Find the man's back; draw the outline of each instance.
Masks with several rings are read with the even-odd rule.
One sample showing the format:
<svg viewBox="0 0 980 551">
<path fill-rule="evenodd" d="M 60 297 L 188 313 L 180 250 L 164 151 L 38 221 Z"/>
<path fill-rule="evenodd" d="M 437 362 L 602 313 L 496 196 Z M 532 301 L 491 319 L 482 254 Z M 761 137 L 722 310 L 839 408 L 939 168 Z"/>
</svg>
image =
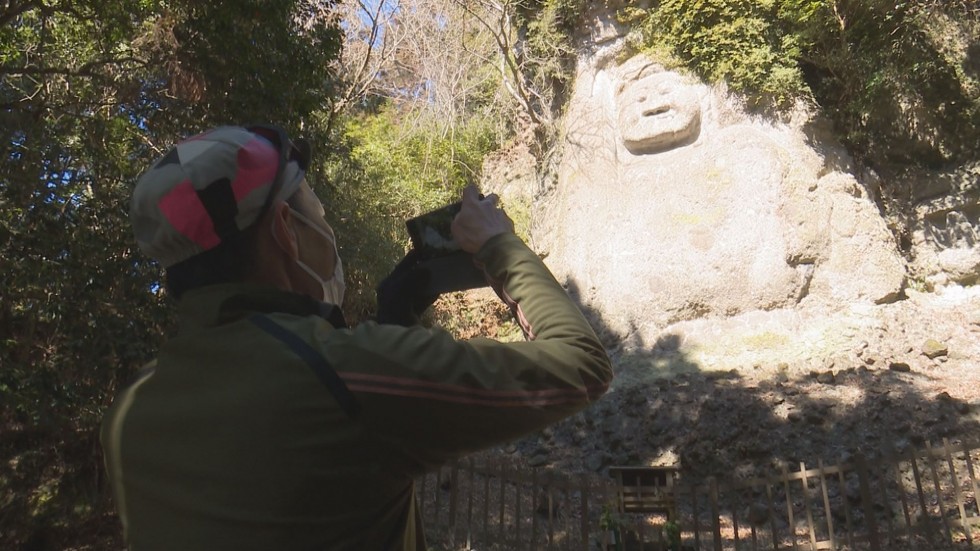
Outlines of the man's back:
<svg viewBox="0 0 980 551">
<path fill-rule="evenodd" d="M 117 494 L 127 523 L 139 526 L 131 543 L 133 549 L 331 549 L 361 546 L 365 531 L 398 534 L 406 518 L 385 518 L 393 512 L 404 515 L 412 498 L 412 481 L 401 472 L 394 474 L 383 449 L 374 449 L 359 423 L 347 417 L 312 371 L 297 355 L 245 317 L 219 325 L 186 330 L 188 308 L 181 313 L 186 329 L 163 348 L 154 368 L 141 376 L 118 400 L 103 428 L 109 463 L 122 472 L 111 472 L 125 480 L 126 494 Z M 278 313 L 270 315 L 272 320 L 306 333 L 329 330 L 329 325 L 319 318 Z M 186 301 L 215 303 L 242 288 L 235 286 L 190 293 Z"/>
<path fill-rule="evenodd" d="M 188 293 L 181 302 L 181 333 L 164 346 L 155 366 L 119 396 L 104 424 L 103 437 L 109 470 L 132 550 L 163 549 L 417 549 L 423 540 L 414 509 L 414 477 L 455 457 L 538 429 L 578 410 L 603 393 L 611 377 L 608 361 L 588 325 L 538 259 L 513 235 L 497 237 L 478 257 L 537 334 L 538 342 L 504 344 L 482 339 L 462 343 L 439 331 L 368 323 L 342 330 L 298 307 L 296 295 L 271 289 L 234 284 L 208 287 Z M 257 320 L 274 323 L 324 358 L 358 405 L 356 413 L 344 410 L 343 400 L 303 357 L 303 353 L 263 328 Z"/>
</svg>

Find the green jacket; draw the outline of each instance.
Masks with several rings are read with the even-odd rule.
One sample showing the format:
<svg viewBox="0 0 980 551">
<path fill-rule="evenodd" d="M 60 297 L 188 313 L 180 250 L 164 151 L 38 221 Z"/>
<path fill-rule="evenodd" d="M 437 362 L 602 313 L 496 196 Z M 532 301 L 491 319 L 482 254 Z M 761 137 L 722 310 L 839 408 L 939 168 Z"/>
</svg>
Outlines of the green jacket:
<svg viewBox="0 0 980 551">
<path fill-rule="evenodd" d="M 102 424 L 102 440 L 109 475 L 130 551 L 399 549 L 424 550 L 424 539 L 415 503 L 413 479 L 451 459 L 528 434 L 580 410 L 604 393 L 612 377 L 609 360 L 588 323 L 538 258 L 515 236 L 507 234 L 493 238 L 476 257 L 503 298 L 512 306 L 530 340 L 505 344 L 488 339 L 456 340 L 443 331 L 366 323 L 350 328 L 335 328 L 308 310 L 311 299 L 270 288 L 236 284 L 213 286 L 188 292 L 179 303 L 181 328 L 142 375 L 118 396 Z M 356 403 L 357 411 L 345 412 L 332 390 L 296 351 L 255 324 L 257 314 L 302 340 L 328 362 Z"/>
</svg>

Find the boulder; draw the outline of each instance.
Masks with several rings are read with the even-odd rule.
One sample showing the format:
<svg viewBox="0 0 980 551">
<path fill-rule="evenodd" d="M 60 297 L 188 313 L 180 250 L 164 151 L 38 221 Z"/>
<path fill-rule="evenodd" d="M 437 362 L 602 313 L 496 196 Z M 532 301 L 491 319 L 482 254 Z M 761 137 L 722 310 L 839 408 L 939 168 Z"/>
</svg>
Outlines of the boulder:
<svg viewBox="0 0 980 551">
<path fill-rule="evenodd" d="M 980 161 L 944 171 L 933 171 L 921 170 L 910 173 L 895 186 L 907 188 L 915 203 L 911 240 L 914 261 L 911 266 L 913 274 L 926 288 L 941 287 L 951 285 L 971 285 L 980 282 Z"/>
</svg>

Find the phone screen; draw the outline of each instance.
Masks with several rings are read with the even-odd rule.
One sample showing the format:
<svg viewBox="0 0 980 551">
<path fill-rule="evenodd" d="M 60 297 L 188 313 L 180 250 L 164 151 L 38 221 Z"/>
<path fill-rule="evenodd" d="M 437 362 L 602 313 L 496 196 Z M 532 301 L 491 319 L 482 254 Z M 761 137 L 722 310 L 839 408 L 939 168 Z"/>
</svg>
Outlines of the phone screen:
<svg viewBox="0 0 980 551">
<path fill-rule="evenodd" d="M 461 250 L 452 236 L 451 229 L 452 221 L 461 209 L 461 203 L 457 202 L 406 221 L 406 226 L 414 248 L 420 251 L 425 257 L 431 257 L 447 255 Z"/>
</svg>

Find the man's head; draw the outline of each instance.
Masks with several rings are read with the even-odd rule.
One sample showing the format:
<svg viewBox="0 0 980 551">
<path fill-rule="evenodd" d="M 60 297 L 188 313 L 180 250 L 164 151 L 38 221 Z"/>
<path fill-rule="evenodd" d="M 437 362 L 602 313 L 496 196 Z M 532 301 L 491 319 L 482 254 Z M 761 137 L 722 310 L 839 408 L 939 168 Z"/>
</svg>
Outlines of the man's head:
<svg viewBox="0 0 980 551">
<path fill-rule="evenodd" d="M 280 130 L 273 127 L 222 127 L 191 137 L 177 144 L 141 177 L 134 192 L 130 215 L 140 249 L 167 268 L 167 289 L 177 298 L 190 289 L 218 283 L 254 280 L 339 303 L 336 283 L 342 284 L 339 262 L 331 228 L 323 219 L 323 207 L 304 180 L 312 152 L 305 141 L 292 141 Z"/>
</svg>

